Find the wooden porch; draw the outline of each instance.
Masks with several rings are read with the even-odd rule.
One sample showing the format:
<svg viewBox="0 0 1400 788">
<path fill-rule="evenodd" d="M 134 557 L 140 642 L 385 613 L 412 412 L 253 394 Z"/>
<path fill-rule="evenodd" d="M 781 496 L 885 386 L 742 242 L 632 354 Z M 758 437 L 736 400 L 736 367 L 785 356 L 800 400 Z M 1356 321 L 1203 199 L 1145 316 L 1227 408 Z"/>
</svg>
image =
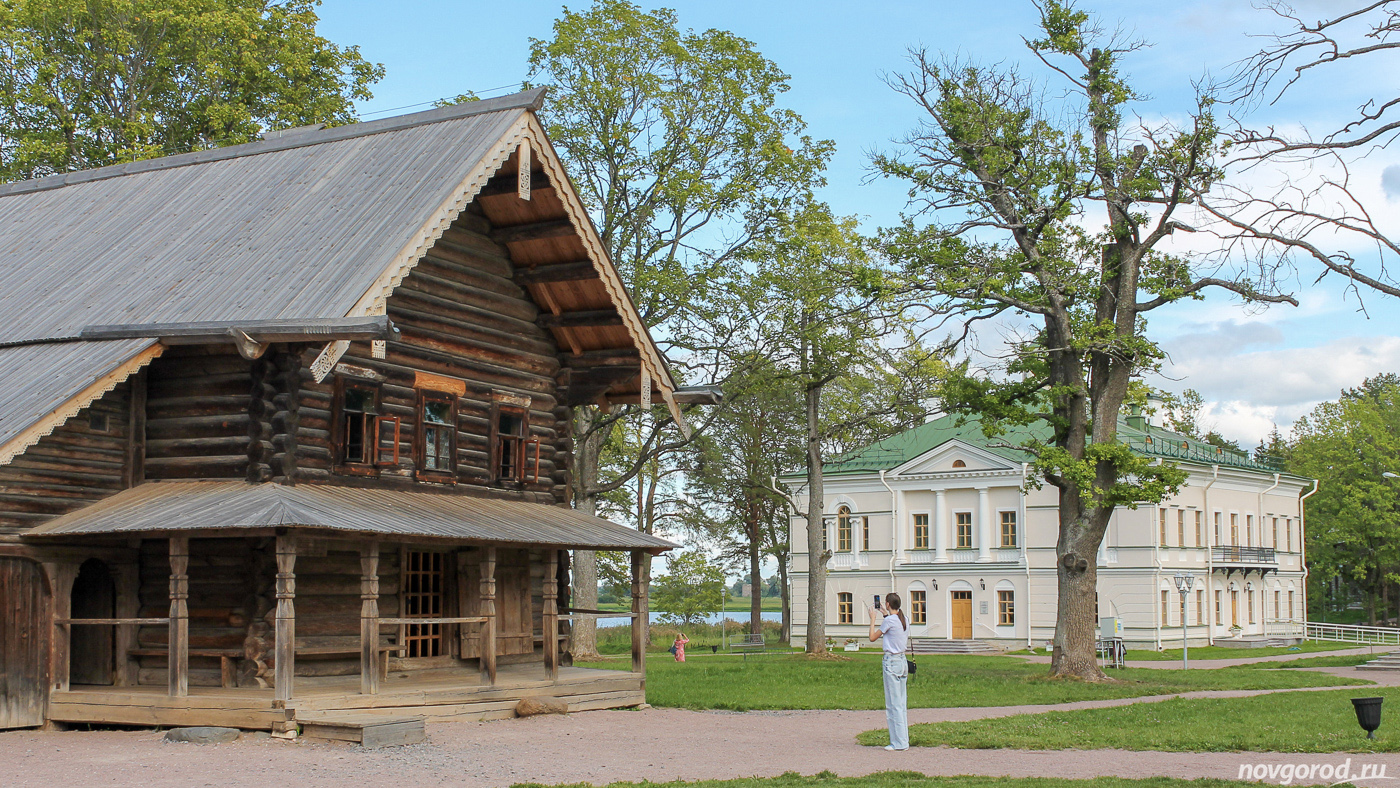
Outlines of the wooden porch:
<svg viewBox="0 0 1400 788">
<path fill-rule="evenodd" d="M 51 692 L 47 717 L 58 722 L 163 726 L 211 725 L 266 730 L 284 730 L 300 724 L 346 715 L 382 715 L 387 718 L 420 717 L 427 721 L 471 721 L 510 718 L 520 698 L 548 695 L 569 702 L 569 712 L 635 706 L 645 702 L 643 674 L 627 671 L 561 666 L 557 680 L 546 679 L 537 662 L 500 666 L 495 685 L 485 683 L 477 671 L 458 669 L 414 672 L 408 679 L 390 673 L 374 695 L 361 693 L 359 676 L 298 677 L 295 696 L 289 701 L 276 700 L 274 689 L 203 687 L 190 687 L 186 695 L 171 695 L 165 687 L 73 685 L 70 689 Z"/>
</svg>

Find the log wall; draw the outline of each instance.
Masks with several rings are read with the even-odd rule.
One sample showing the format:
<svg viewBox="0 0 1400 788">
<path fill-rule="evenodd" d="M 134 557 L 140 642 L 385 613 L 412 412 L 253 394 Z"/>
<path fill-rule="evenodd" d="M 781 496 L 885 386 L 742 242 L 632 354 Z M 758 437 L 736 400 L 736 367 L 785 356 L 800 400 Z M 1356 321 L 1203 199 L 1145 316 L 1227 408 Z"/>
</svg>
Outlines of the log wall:
<svg viewBox="0 0 1400 788">
<path fill-rule="evenodd" d="M 184 479 L 247 478 L 249 465 L 249 440 L 253 421 L 250 415 L 252 363 L 240 357 L 231 345 L 172 347 L 154 361 L 148 371 L 145 479 Z"/>
</svg>

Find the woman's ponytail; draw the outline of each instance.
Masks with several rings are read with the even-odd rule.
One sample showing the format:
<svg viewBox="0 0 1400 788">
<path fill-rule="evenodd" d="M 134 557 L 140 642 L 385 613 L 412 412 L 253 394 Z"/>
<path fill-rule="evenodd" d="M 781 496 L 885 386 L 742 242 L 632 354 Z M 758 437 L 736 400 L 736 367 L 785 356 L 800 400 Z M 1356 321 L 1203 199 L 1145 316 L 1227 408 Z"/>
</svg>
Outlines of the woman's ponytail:
<svg viewBox="0 0 1400 788">
<path fill-rule="evenodd" d="M 884 596 L 886 606 L 896 613 L 904 630 L 908 630 L 908 622 L 904 614 L 901 609 L 901 599 L 897 593 L 892 592 Z"/>
</svg>

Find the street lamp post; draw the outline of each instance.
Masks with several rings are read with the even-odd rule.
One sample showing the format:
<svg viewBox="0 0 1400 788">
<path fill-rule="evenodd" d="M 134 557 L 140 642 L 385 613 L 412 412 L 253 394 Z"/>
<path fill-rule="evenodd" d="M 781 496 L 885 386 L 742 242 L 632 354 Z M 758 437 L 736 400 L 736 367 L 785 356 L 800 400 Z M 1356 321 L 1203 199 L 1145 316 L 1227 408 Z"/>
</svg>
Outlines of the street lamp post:
<svg viewBox="0 0 1400 788">
<path fill-rule="evenodd" d="M 1187 627 L 1189 608 L 1189 593 L 1195 581 L 1194 575 L 1189 573 L 1177 573 L 1174 578 L 1178 590 L 1181 596 L 1182 602 L 1183 659 L 1183 669 L 1189 669 L 1187 633 Z"/>
</svg>

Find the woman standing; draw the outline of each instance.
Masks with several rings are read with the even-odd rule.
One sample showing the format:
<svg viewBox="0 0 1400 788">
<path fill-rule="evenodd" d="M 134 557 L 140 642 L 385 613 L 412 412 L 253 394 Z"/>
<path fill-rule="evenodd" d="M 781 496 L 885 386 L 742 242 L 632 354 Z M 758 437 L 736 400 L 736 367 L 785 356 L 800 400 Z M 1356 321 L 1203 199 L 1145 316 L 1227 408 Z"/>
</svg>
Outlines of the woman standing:
<svg viewBox="0 0 1400 788">
<path fill-rule="evenodd" d="M 895 751 L 907 750 L 909 746 L 907 716 L 907 690 L 908 668 L 905 653 L 907 649 L 907 621 L 901 610 L 901 600 L 897 593 L 889 593 L 884 596 L 884 607 L 882 611 L 874 607 L 869 608 L 871 621 L 869 637 L 871 642 L 881 640 L 883 647 L 882 669 L 890 743 L 884 749 Z"/>
<path fill-rule="evenodd" d="M 672 651 L 675 657 L 676 662 L 686 662 L 685 651 L 685 647 L 690 641 L 683 633 L 679 632 L 673 644 Z"/>
</svg>

